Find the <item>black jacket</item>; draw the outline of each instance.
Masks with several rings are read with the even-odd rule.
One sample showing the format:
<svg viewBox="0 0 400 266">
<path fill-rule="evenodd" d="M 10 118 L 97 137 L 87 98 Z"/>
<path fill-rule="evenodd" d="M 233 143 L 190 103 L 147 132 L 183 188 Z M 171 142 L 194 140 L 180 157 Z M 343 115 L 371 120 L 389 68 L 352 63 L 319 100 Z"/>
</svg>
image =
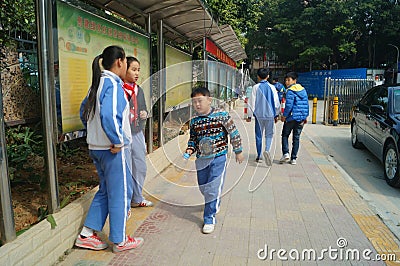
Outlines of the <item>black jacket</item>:
<svg viewBox="0 0 400 266">
<path fill-rule="evenodd" d="M 136 124 L 133 120 L 131 124 L 131 129 L 132 133 L 136 133 L 140 131 L 145 129 L 146 121 L 148 119 L 142 119 L 139 117 L 140 111 L 145 111 L 148 113 L 143 89 L 139 86 L 137 86 L 138 88 L 137 98 L 138 112 L 138 121 Z M 133 100 L 131 99 L 129 103 L 130 103 L 130 109 L 132 110 L 134 106 Z"/>
</svg>

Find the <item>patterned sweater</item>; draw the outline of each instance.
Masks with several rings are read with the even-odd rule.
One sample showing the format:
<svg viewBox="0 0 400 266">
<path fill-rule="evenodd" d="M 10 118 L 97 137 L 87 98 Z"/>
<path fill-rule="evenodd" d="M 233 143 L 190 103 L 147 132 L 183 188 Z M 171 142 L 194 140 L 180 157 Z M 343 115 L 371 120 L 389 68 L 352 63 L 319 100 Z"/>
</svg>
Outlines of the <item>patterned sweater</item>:
<svg viewBox="0 0 400 266">
<path fill-rule="evenodd" d="M 188 143 L 188 148 L 197 153 L 196 158 L 213 158 L 227 153 L 228 147 L 228 134 L 235 153 L 239 153 L 242 152 L 241 139 L 240 135 L 232 119 L 226 111 L 222 109 L 216 109 L 212 108 L 210 113 L 206 115 L 198 115 L 190 120 L 190 137 Z"/>
</svg>

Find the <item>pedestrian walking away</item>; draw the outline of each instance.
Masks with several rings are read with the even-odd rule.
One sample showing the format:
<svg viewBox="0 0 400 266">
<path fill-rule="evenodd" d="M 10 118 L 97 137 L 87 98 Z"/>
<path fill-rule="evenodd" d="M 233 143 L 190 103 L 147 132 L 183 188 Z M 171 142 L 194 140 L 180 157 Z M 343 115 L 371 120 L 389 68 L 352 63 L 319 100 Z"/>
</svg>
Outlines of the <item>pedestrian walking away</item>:
<svg viewBox="0 0 400 266">
<path fill-rule="evenodd" d="M 271 155 L 271 150 L 275 129 L 275 123 L 277 122 L 280 111 L 280 104 L 277 91 L 275 87 L 266 80 L 269 78 L 269 70 L 264 68 L 260 68 L 257 73 L 258 83 L 253 86 L 249 107 L 255 119 L 255 127 L 256 145 L 257 153 L 256 162 L 261 162 L 261 156 L 263 140 L 263 135 L 265 139 L 265 147 L 263 154 L 264 159 L 267 166 L 271 166 L 273 155 Z"/>
<path fill-rule="evenodd" d="M 285 77 L 285 83 L 287 87 L 286 96 L 286 102 L 284 112 L 280 120 L 284 123 L 282 130 L 282 156 L 279 163 L 289 162 L 293 165 L 296 165 L 297 161 L 297 156 L 299 148 L 300 142 L 300 137 L 302 130 L 304 126 L 307 122 L 307 118 L 309 114 L 308 96 L 306 90 L 306 89 L 299 84 L 297 84 L 297 80 L 298 74 L 295 72 L 288 72 Z M 289 154 L 289 149 L 288 138 L 292 132 L 292 148 L 290 156 Z"/>
<path fill-rule="evenodd" d="M 272 81 L 272 85 L 274 85 L 277 91 L 278 95 L 278 97 L 281 104 L 282 102 L 282 100 L 285 96 L 286 90 L 285 86 L 281 83 L 280 83 L 278 78 L 277 77 L 273 77 Z"/>
<path fill-rule="evenodd" d="M 134 238 L 126 235 L 126 224 L 130 210 L 130 204 L 132 196 L 132 188 L 133 182 L 130 170 L 131 157 L 129 147 L 131 140 L 129 120 L 129 106 L 122 87 L 127 68 L 127 64 L 124 50 L 118 46 L 109 46 L 104 49 L 103 53 L 95 58 L 92 65 L 92 83 L 87 96 L 82 102 L 80 112 L 81 119 L 87 130 L 87 141 L 89 148 L 89 153 L 96 167 L 99 179 L 99 188 L 93 199 L 89 209 L 82 229 L 76 240 L 75 245 L 79 247 L 95 250 L 107 249 L 108 245 L 95 233 L 102 230 L 108 216 L 109 218 L 109 240 L 114 243 L 112 248 L 113 252 L 118 252 L 133 249 L 143 244 L 143 238 Z M 101 72 L 100 65 L 105 69 Z"/>
<path fill-rule="evenodd" d="M 220 207 L 221 197 L 226 171 L 226 156 L 228 148 L 228 134 L 236 157 L 236 162 L 241 163 L 244 159 L 242 152 L 242 148 L 240 135 L 229 113 L 224 110 L 211 107 L 212 100 L 208 89 L 202 87 L 194 90 L 191 95 L 193 107 L 195 111 L 195 115 L 190 121 L 190 135 L 187 148 L 184 157 L 187 158 L 196 152 L 196 167 L 198 184 L 205 201 L 203 217 L 204 221 L 202 232 L 208 234 L 214 231 L 216 220 L 215 216 L 218 212 Z"/>
<path fill-rule="evenodd" d="M 137 58 L 129 56 L 127 58 L 127 70 L 124 82 L 124 89 L 129 102 L 130 110 L 130 122 L 132 138 L 132 142 L 130 145 L 130 150 L 132 157 L 133 192 L 131 207 L 149 207 L 154 206 L 152 202 L 144 198 L 142 192 L 147 170 L 146 161 L 146 155 L 147 153 L 144 132 L 146 121 L 148 114 L 143 90 L 137 83 L 140 72 L 140 63 Z"/>
</svg>

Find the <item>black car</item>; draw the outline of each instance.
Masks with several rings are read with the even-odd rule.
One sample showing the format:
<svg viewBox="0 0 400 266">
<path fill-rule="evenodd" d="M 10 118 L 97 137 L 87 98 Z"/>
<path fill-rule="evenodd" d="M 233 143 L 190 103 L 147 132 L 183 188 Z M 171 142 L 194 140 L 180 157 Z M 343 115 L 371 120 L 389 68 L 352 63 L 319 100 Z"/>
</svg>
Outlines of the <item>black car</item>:
<svg viewBox="0 0 400 266">
<path fill-rule="evenodd" d="M 359 148 L 365 147 L 381 160 L 384 166 L 384 174 L 386 182 L 391 186 L 396 187 L 400 187 L 400 167 L 399 148 L 400 142 L 399 138 L 400 134 L 400 83 L 393 85 L 382 85 L 374 87 L 367 91 L 361 99 L 355 102 L 352 111 L 351 134 L 352 147 Z"/>
</svg>

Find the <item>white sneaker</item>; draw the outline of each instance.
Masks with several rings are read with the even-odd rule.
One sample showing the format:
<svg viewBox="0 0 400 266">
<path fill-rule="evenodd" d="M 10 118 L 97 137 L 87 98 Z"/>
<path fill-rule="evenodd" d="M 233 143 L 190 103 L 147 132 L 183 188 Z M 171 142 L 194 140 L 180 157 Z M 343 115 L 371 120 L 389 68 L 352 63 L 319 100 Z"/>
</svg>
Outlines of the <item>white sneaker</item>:
<svg viewBox="0 0 400 266">
<path fill-rule="evenodd" d="M 272 161 L 270 153 L 268 151 L 264 151 L 263 154 L 264 160 L 265 158 L 265 162 L 267 166 L 271 166 L 272 165 Z"/>
<path fill-rule="evenodd" d="M 292 159 L 290 162 L 291 165 L 296 165 L 297 164 L 296 159 Z"/>
<path fill-rule="evenodd" d="M 281 163 L 281 164 L 285 162 L 289 162 L 290 158 L 289 154 L 287 153 L 285 154 L 281 157 L 281 158 L 279 162 Z"/>
<path fill-rule="evenodd" d="M 145 199 L 143 199 L 142 202 L 138 203 L 131 203 L 131 207 L 151 207 L 155 205 L 152 202 Z"/>
<path fill-rule="evenodd" d="M 202 231 L 205 234 L 209 234 L 213 232 L 215 228 L 215 225 L 213 224 L 204 224 Z"/>
</svg>

